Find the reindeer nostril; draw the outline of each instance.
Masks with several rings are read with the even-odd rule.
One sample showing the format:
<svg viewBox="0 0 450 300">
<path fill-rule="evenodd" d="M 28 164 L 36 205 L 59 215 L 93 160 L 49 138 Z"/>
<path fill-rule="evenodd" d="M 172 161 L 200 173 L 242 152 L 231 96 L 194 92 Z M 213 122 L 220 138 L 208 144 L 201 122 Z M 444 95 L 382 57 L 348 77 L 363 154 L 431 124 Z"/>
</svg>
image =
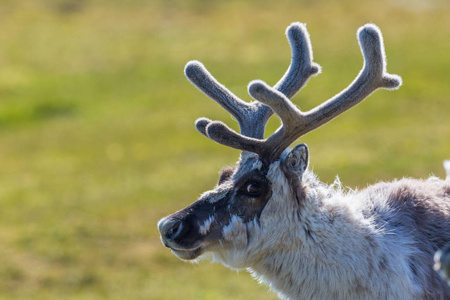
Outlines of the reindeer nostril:
<svg viewBox="0 0 450 300">
<path fill-rule="evenodd" d="M 170 225 L 170 226 L 165 233 L 165 236 L 166 240 L 172 240 L 176 238 L 180 235 L 182 227 L 182 222 L 179 220 L 174 220 Z"/>
</svg>

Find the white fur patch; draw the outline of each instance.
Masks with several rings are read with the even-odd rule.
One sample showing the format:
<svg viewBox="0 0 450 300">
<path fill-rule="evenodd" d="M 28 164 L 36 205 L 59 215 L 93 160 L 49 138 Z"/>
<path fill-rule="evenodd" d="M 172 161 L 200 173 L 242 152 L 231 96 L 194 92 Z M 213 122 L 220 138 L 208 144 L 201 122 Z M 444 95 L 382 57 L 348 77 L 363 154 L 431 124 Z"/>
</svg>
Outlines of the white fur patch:
<svg viewBox="0 0 450 300">
<path fill-rule="evenodd" d="M 239 167 L 238 171 L 235 175 L 235 177 L 239 177 L 239 174 L 242 174 L 255 169 L 261 170 L 263 166 L 262 162 L 256 154 L 250 153 L 244 153 L 244 152 L 241 155 L 239 163 L 238 161 Z"/>
<path fill-rule="evenodd" d="M 230 223 L 223 228 L 222 232 L 223 236 L 223 240 L 219 241 L 222 247 L 213 252 L 213 262 L 219 262 L 232 269 L 237 270 L 246 268 L 253 263 L 248 259 L 258 256 L 252 251 L 255 250 L 257 252 L 260 248 L 256 245 L 256 249 L 251 249 L 253 248 L 251 244 L 255 242 L 254 239 L 258 239 L 258 226 L 255 220 L 245 223 L 243 221 L 240 217 L 234 215 L 231 219 Z"/>
<path fill-rule="evenodd" d="M 242 153 L 241 151 L 240 158 L 240 164 L 245 161 L 249 159 L 253 159 L 255 156 L 255 154 L 251 152 L 243 151 Z"/>
<path fill-rule="evenodd" d="M 444 168 L 446 172 L 446 180 L 450 180 L 450 160 L 445 160 L 443 164 L 444 166 Z"/>
<path fill-rule="evenodd" d="M 221 185 L 219 188 L 209 191 L 208 191 L 202 194 L 199 199 L 203 199 L 208 198 L 208 201 L 211 203 L 215 203 L 222 199 L 229 191 L 231 187 L 231 185 L 229 185 L 223 184 L 225 185 Z"/>
<path fill-rule="evenodd" d="M 225 241 L 231 241 L 237 246 L 243 246 L 247 243 L 247 239 L 246 228 L 244 223 L 241 218 L 235 215 L 233 215 L 229 224 L 223 228 L 223 237 Z"/>
<path fill-rule="evenodd" d="M 204 224 L 199 226 L 199 233 L 203 235 L 205 235 L 209 232 L 211 224 L 213 223 L 215 219 L 214 216 L 211 216 L 203 223 Z"/>
</svg>

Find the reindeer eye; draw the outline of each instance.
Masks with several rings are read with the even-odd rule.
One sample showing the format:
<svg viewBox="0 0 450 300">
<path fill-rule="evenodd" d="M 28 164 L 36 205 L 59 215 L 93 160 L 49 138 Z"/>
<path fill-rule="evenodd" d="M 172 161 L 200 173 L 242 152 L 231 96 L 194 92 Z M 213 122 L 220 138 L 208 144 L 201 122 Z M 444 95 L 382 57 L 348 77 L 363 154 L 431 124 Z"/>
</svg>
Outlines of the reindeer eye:
<svg viewBox="0 0 450 300">
<path fill-rule="evenodd" d="M 246 187 L 246 193 L 251 196 L 258 196 L 260 194 L 261 190 L 261 186 L 259 184 L 255 183 L 248 183 Z"/>
</svg>

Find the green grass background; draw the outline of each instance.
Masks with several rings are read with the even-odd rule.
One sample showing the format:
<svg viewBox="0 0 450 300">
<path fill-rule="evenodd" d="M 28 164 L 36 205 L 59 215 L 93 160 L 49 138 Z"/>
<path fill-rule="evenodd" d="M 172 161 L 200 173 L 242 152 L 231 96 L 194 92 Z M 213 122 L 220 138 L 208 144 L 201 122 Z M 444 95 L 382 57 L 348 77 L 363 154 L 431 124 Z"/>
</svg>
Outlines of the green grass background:
<svg viewBox="0 0 450 300">
<path fill-rule="evenodd" d="M 312 79 L 293 101 L 305 109 L 312 108 L 346 87 L 361 69 L 362 60 L 355 34 L 359 26 L 369 22 L 377 24 L 384 34 L 389 72 L 403 76 L 404 85 L 396 92 L 378 91 L 366 101 L 329 124 L 302 138 L 310 147 L 311 165 L 323 181 L 332 182 L 337 173 L 345 185 L 362 188 L 368 184 L 405 176 L 428 177 L 431 173 L 443 178 L 442 160 L 450 158 L 450 6 L 446 0 L 303 1 L 97 0 L 1 0 L 0 5 L 0 299 L 276 299 L 275 295 L 256 283 L 246 272 L 233 272 L 219 265 L 204 262 L 197 265 L 181 262 L 160 244 L 156 224 L 162 217 L 186 206 L 215 184 L 219 168 L 237 161 L 238 151 L 215 144 L 194 131 L 194 119 L 203 116 L 222 120 L 237 128 L 230 116 L 184 79 L 183 70 L 186 61 L 198 58 L 224 84 L 243 99 L 249 100 L 246 90 L 247 83 L 256 77 L 274 85 L 289 65 L 290 51 L 284 35 L 285 27 L 295 20 L 307 23 L 313 45 L 315 61 L 323 66 L 323 73 Z M 268 132 L 273 131 L 280 122 L 274 117 L 269 124 Z"/>
</svg>

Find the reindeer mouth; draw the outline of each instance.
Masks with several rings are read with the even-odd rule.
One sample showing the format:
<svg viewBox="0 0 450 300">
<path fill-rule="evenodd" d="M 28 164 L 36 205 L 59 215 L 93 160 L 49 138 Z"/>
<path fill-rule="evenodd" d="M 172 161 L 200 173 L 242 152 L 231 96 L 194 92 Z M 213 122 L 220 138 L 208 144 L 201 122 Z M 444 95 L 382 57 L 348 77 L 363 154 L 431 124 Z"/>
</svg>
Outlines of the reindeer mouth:
<svg viewBox="0 0 450 300">
<path fill-rule="evenodd" d="M 158 224 L 158 228 L 160 232 L 163 245 L 171 249 L 171 252 L 181 259 L 186 260 L 192 260 L 197 258 L 204 252 L 206 245 L 204 241 L 204 236 L 200 235 L 197 229 L 189 225 L 189 222 L 183 222 L 181 218 L 172 217 L 168 217 L 161 220 Z"/>
<path fill-rule="evenodd" d="M 201 255 L 203 253 L 203 249 L 201 244 L 198 245 L 190 248 L 177 247 L 171 243 L 167 243 L 163 241 L 164 246 L 170 248 L 171 252 L 177 256 L 179 258 L 185 260 L 191 260 L 195 259 Z"/>
<path fill-rule="evenodd" d="M 194 249 L 177 249 L 171 248 L 171 252 L 177 256 L 179 258 L 185 260 L 193 260 L 199 257 L 203 252 L 202 247 L 200 246 Z"/>
<path fill-rule="evenodd" d="M 197 244 L 189 247 L 184 247 L 180 245 L 173 241 L 168 241 L 163 238 L 161 238 L 161 240 L 164 246 L 170 249 L 172 253 L 176 255 L 179 258 L 185 260 L 191 260 L 195 259 L 205 252 L 202 246 L 201 243 L 195 243 Z"/>
</svg>

